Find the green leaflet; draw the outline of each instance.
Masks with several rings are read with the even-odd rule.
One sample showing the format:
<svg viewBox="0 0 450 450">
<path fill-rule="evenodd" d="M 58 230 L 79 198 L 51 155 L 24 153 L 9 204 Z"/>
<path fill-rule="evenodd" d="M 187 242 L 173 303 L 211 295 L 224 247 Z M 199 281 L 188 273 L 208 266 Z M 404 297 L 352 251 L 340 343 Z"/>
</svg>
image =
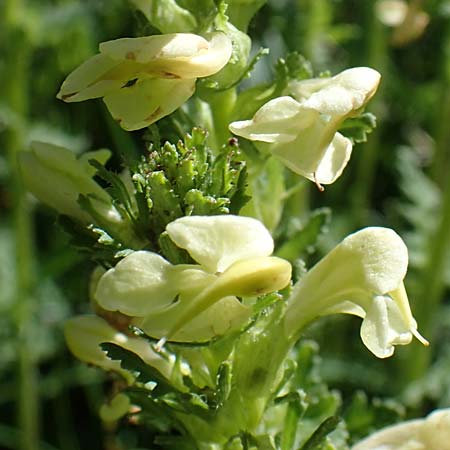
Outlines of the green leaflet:
<svg viewBox="0 0 450 450">
<path fill-rule="evenodd" d="M 367 135 L 373 132 L 376 127 L 376 118 L 374 114 L 366 112 L 368 113 L 362 113 L 354 117 L 347 118 L 339 128 L 339 130 L 342 134 L 350 139 L 355 143 L 360 143 L 368 141 Z"/>
</svg>

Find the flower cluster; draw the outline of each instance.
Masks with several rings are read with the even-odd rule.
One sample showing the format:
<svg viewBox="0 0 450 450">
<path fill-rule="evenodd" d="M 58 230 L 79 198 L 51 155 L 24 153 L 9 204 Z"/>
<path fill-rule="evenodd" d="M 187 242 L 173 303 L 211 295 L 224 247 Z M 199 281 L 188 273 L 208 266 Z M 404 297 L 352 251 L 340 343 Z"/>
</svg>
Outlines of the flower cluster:
<svg viewBox="0 0 450 450">
<path fill-rule="evenodd" d="M 256 296 L 283 288 L 289 283 L 291 272 L 290 264 L 282 259 L 270 256 L 273 250 L 273 242 L 269 233 L 261 223 L 251 218 L 230 215 L 220 216 L 191 216 L 178 219 L 168 225 L 166 231 L 171 240 L 179 247 L 187 251 L 196 264 L 172 264 L 158 254 L 147 251 L 136 251 L 127 256 L 100 278 L 93 297 L 100 307 L 109 311 L 117 311 L 133 318 L 131 322 L 152 337 L 199 342 L 208 340 L 240 325 L 250 317 L 251 308 L 237 298 Z"/>
</svg>

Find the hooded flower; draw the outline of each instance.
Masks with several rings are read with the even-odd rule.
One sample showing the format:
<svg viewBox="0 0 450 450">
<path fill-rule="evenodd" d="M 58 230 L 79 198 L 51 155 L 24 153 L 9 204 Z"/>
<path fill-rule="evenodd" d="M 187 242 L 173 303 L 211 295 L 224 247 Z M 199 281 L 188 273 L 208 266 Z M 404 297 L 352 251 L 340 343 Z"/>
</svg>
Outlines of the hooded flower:
<svg viewBox="0 0 450 450">
<path fill-rule="evenodd" d="M 132 322 L 153 337 L 173 339 L 177 341 L 205 341 L 222 334 L 247 320 L 251 312 L 250 308 L 239 301 L 237 297 L 254 296 L 278 290 L 290 283 L 291 267 L 287 261 L 270 256 L 273 250 L 273 240 L 265 227 L 255 219 L 231 215 L 218 216 L 193 216 L 180 218 L 168 224 L 166 231 L 171 240 L 180 248 L 185 249 L 198 264 L 172 264 L 156 253 L 145 251 L 134 252 L 127 256 L 100 278 L 94 296 L 98 304 L 105 310 L 117 311 L 134 318 Z"/>
<path fill-rule="evenodd" d="M 425 418 L 407 421 L 396 425 L 385 428 L 375 433 L 353 446 L 351 450 L 442 450 L 447 449 L 450 441 L 450 409 L 442 409 L 433 412 Z"/>
<path fill-rule="evenodd" d="M 356 315 L 363 318 L 360 335 L 366 347 L 379 358 L 389 357 L 394 353 L 394 345 L 404 345 L 409 343 L 415 335 L 424 345 L 429 343 L 417 332 L 417 324 L 412 315 L 403 282 L 407 270 L 408 258 L 407 248 L 400 237 L 391 229 L 376 227 L 368 227 L 348 236 L 304 276 L 295 286 L 288 302 L 285 324 L 288 336 L 296 338 L 304 325 L 319 316 L 337 313 L 346 313 Z"/>
<path fill-rule="evenodd" d="M 101 43 L 99 47 L 100 53 L 90 58 L 69 75 L 62 85 L 57 97 L 67 102 L 75 102 L 93 98 L 102 97 L 112 116 L 125 130 L 135 130 L 146 127 L 174 111 L 191 97 L 195 89 L 196 78 L 210 76 L 223 68 L 231 56 L 232 46 L 230 39 L 224 33 L 218 32 L 210 35 L 209 40 L 197 35 L 188 33 L 178 33 L 132 38 L 124 38 Z"/>
<path fill-rule="evenodd" d="M 331 184 L 340 176 L 350 157 L 352 149 L 352 142 L 337 131 L 343 121 L 363 108 L 375 93 L 380 80 L 380 74 L 373 69 L 362 67 L 347 70 L 331 78 L 321 78 L 291 82 L 288 87 L 288 96 L 276 98 L 263 105 L 256 113 L 253 119 L 230 123 L 230 130 L 235 134 L 251 140 L 269 143 L 271 152 L 293 171 L 317 183 L 319 187 L 323 184 Z"/>
</svg>

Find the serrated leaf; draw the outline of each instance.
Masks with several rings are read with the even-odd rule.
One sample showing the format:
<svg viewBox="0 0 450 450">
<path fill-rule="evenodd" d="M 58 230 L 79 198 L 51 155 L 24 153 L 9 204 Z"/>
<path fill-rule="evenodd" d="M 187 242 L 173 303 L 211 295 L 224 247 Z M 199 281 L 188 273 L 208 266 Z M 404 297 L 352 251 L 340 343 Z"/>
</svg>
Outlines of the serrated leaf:
<svg viewBox="0 0 450 450">
<path fill-rule="evenodd" d="M 280 58 L 277 63 L 276 68 L 276 75 L 278 83 L 284 85 L 290 80 L 301 80 L 308 79 L 313 77 L 313 72 L 311 63 L 307 59 L 297 52 L 292 52 L 287 54 L 286 58 Z"/>
<path fill-rule="evenodd" d="M 143 383 L 154 382 L 158 385 L 152 390 L 152 394 L 158 396 L 175 391 L 176 389 L 158 370 L 145 363 L 138 355 L 115 344 L 111 343 L 104 343 L 100 345 L 110 358 L 114 360 L 119 360 L 122 368 L 136 374 L 136 380 Z"/>
<path fill-rule="evenodd" d="M 321 234 L 325 232 L 330 221 L 331 211 L 327 208 L 323 208 L 314 211 L 303 225 L 286 240 L 276 252 L 277 256 L 293 262 L 304 255 L 310 253 L 315 250 L 315 247 Z"/>
<path fill-rule="evenodd" d="M 367 141 L 367 135 L 371 133 L 375 129 L 376 125 L 376 117 L 371 113 L 366 112 L 354 117 L 347 118 L 340 127 L 339 130 L 342 134 L 353 141 L 353 143 L 361 143 Z"/>
<path fill-rule="evenodd" d="M 341 420 L 341 418 L 337 416 L 331 416 L 324 420 L 314 432 L 310 437 L 303 445 L 299 450 L 322 450 L 323 445 L 326 444 L 325 440 L 330 433 L 335 430 Z"/>
<path fill-rule="evenodd" d="M 231 391 L 232 385 L 231 386 L 232 378 L 232 366 L 229 361 L 225 361 L 220 365 L 217 376 L 216 389 L 215 396 L 216 408 L 220 408 L 228 398 Z"/>
<path fill-rule="evenodd" d="M 97 171 L 97 175 L 105 181 L 110 184 L 109 192 L 113 199 L 116 206 L 122 206 L 124 210 L 127 214 L 130 220 L 135 221 L 135 214 L 133 210 L 133 203 L 129 193 L 124 183 L 120 177 L 116 174 L 108 170 L 98 161 L 94 159 L 89 159 L 89 164 L 94 167 Z"/>
<path fill-rule="evenodd" d="M 277 399 L 279 403 L 287 402 L 288 404 L 284 421 L 284 426 L 281 432 L 281 448 L 285 449 L 289 449 L 293 448 L 296 438 L 299 422 L 304 415 L 306 410 L 308 407 L 308 402 L 304 391 L 299 391 L 297 392 L 291 392 L 281 398 Z"/>
</svg>

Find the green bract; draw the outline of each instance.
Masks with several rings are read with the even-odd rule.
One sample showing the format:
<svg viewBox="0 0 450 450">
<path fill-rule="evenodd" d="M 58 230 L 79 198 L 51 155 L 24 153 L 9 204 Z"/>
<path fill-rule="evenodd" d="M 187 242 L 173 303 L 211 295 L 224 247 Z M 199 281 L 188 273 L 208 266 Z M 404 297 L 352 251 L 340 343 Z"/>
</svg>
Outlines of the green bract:
<svg viewBox="0 0 450 450">
<path fill-rule="evenodd" d="M 403 279 L 406 274 L 408 262 L 407 248 L 400 237 L 391 229 L 376 227 L 368 227 L 347 237 L 304 276 L 296 285 L 288 302 L 285 322 L 287 335 L 295 337 L 305 324 L 319 316 L 337 313 L 354 314 L 364 319 L 361 328 L 361 337 L 367 348 L 379 358 L 389 357 L 394 353 L 394 345 L 404 345 L 410 343 L 414 334 L 424 345 L 429 343 L 417 332 L 417 324 L 412 315 L 403 283 Z"/>
<path fill-rule="evenodd" d="M 262 224 L 255 219 L 230 215 L 217 216 L 198 216 L 182 217 L 168 224 L 166 231 L 172 241 L 179 247 L 186 250 L 198 264 L 185 264 L 173 265 L 156 253 L 145 251 L 132 252 L 100 278 L 94 296 L 99 305 L 106 310 L 117 311 L 132 317 L 133 323 L 145 331 L 148 335 L 159 338 L 169 338 L 178 341 L 206 341 L 242 324 L 251 315 L 251 308 L 239 301 L 237 297 L 255 296 L 281 289 L 289 283 L 291 272 L 291 265 L 282 259 L 268 256 L 273 252 L 273 238 Z"/>
<path fill-rule="evenodd" d="M 195 30 L 197 25 L 195 17 L 186 9 L 179 6 L 175 0 L 130 0 L 133 5 L 142 12 L 152 25 L 159 29 L 162 33 L 183 32 L 189 32 Z"/>
<path fill-rule="evenodd" d="M 331 184 L 340 176 L 350 157 L 352 149 L 352 142 L 337 131 L 342 122 L 362 108 L 374 94 L 379 84 L 380 74 L 373 69 L 361 67 L 347 70 L 331 78 L 321 78 L 290 82 L 287 91 L 289 95 L 270 100 L 257 111 L 253 119 L 231 123 L 229 128 L 235 134 L 251 140 L 269 143 L 271 152 L 293 171 L 319 184 Z"/>
<path fill-rule="evenodd" d="M 208 40 L 195 34 L 178 33 L 132 38 L 124 38 L 101 43 L 99 47 L 100 53 L 90 58 L 69 75 L 62 85 L 57 97 L 67 102 L 73 102 L 102 97 L 114 119 L 126 130 L 135 130 L 146 127 L 174 111 L 192 96 L 197 78 L 210 76 L 223 68 L 230 58 L 232 50 L 231 41 L 223 32 L 211 33 Z"/>
<path fill-rule="evenodd" d="M 425 418 L 407 421 L 393 426 L 388 427 L 377 432 L 352 447 L 352 450 L 442 450 L 447 449 L 450 441 L 450 409 L 444 409 L 435 411 Z"/>
</svg>

